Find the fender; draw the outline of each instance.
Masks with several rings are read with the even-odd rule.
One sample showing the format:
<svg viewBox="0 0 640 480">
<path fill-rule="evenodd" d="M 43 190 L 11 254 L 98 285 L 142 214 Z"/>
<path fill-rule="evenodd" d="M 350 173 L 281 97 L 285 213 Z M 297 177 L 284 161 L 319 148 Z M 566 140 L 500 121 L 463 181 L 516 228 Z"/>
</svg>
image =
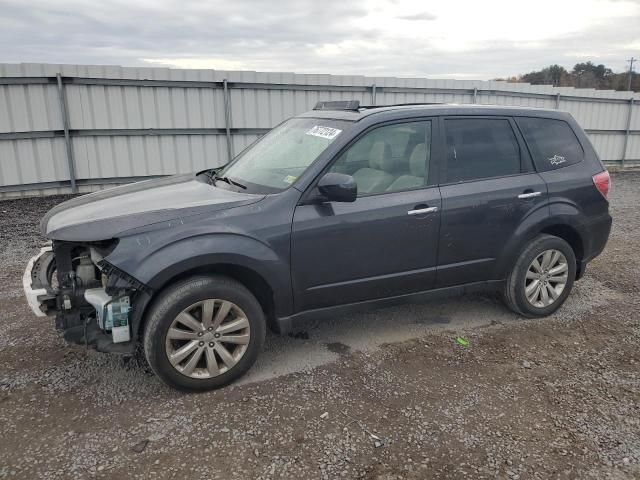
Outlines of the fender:
<svg viewBox="0 0 640 480">
<path fill-rule="evenodd" d="M 515 260 L 522 248 L 531 238 L 535 237 L 546 224 L 545 222 L 549 219 L 549 204 L 546 202 L 540 204 L 526 216 L 504 246 L 502 254 L 496 263 L 492 278 L 501 280 L 507 278 Z"/>
<path fill-rule="evenodd" d="M 291 292 L 291 284 L 288 255 L 282 259 L 271 246 L 249 236 L 230 232 L 212 232 L 172 240 L 167 243 L 159 244 L 145 243 L 146 236 L 135 236 L 122 238 L 116 249 L 105 260 L 130 275 L 137 280 L 156 291 L 160 289 L 172 279 L 194 269 L 200 269 L 221 264 L 241 266 L 253 271 L 262 277 L 271 287 L 274 293 L 274 301 L 277 315 L 289 315 L 292 307 Z"/>
<path fill-rule="evenodd" d="M 576 232 L 583 245 L 584 252 L 588 251 L 589 245 L 584 242 L 588 237 L 583 221 L 584 215 L 577 205 L 564 199 L 552 199 L 533 212 L 523 221 L 505 246 L 503 253 L 494 272 L 494 278 L 503 279 L 507 277 L 515 261 L 524 245 L 546 229 L 560 225 L 570 228 Z"/>
<path fill-rule="evenodd" d="M 562 224 L 571 227 L 578 235 L 582 244 L 582 261 L 588 261 L 594 258 L 603 250 L 608 238 L 611 226 L 611 218 L 607 211 L 598 215 L 591 214 L 587 216 L 580 206 L 565 199 L 557 199 L 557 201 L 551 204 L 551 218 L 554 224 Z"/>
</svg>

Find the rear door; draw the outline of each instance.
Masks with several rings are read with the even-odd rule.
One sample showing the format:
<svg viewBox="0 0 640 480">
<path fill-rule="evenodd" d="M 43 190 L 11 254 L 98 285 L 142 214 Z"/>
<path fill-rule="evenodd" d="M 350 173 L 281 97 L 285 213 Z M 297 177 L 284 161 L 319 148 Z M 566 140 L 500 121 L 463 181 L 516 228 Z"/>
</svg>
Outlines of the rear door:
<svg viewBox="0 0 640 480">
<path fill-rule="evenodd" d="M 450 117 L 442 118 L 443 139 L 446 149 L 440 173 L 441 182 L 442 210 L 436 285 L 440 287 L 501 278 L 502 274 L 496 267 L 502 253 L 526 217 L 539 210 L 547 216 L 546 202 L 547 188 L 543 179 L 533 170 L 528 152 L 512 119 L 507 117 Z"/>
</svg>

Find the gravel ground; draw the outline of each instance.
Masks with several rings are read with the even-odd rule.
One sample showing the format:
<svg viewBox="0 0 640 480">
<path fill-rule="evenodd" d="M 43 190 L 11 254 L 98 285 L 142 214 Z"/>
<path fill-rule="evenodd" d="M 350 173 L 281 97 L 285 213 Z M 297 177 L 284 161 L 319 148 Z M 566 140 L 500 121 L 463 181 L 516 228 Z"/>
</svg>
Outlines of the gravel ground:
<svg viewBox="0 0 640 480">
<path fill-rule="evenodd" d="M 269 336 L 263 357 L 244 380 L 220 391 L 186 396 L 162 386 L 139 358 L 124 359 L 66 345 L 55 333 L 51 320 L 34 318 L 24 302 L 20 285 L 23 266 L 38 247 L 37 223 L 44 212 L 63 197 L 0 201 L 0 293 L 0 478 L 323 478 L 406 479 L 439 478 L 640 478 L 640 321 L 639 317 L 640 261 L 640 173 L 613 175 L 612 207 L 614 228 L 607 250 L 593 262 L 563 308 L 551 318 L 533 321 L 519 320 L 492 297 L 466 297 L 398 307 L 303 325 L 294 337 Z M 458 335 L 470 341 L 466 348 L 454 343 Z"/>
</svg>

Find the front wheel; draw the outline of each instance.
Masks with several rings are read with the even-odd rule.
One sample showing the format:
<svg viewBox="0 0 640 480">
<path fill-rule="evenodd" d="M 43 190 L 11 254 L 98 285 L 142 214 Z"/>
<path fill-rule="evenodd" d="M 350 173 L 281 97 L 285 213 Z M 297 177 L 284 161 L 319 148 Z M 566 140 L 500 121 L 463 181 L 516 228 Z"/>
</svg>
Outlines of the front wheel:
<svg viewBox="0 0 640 480">
<path fill-rule="evenodd" d="M 151 307 L 144 330 L 144 344 L 145 356 L 153 371 L 168 385 L 184 391 L 204 391 L 221 387 L 239 378 L 252 366 L 263 346 L 266 331 L 264 314 L 259 303 L 249 290 L 235 280 L 221 276 L 191 278 L 176 284 L 163 291 L 158 301 Z"/>
<path fill-rule="evenodd" d="M 526 317 L 543 317 L 552 314 L 564 303 L 572 288 L 576 274 L 576 260 L 574 251 L 568 243 L 559 237 L 543 234 L 532 240 L 524 249 L 517 260 L 507 280 L 504 293 L 505 303 L 515 312 Z"/>
</svg>

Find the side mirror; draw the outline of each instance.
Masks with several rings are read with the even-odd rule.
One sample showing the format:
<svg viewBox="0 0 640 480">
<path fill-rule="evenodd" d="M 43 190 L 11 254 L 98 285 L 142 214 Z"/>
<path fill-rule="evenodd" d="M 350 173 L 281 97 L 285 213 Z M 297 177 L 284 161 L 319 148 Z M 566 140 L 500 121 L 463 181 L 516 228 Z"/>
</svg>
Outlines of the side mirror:
<svg viewBox="0 0 640 480">
<path fill-rule="evenodd" d="M 317 186 L 320 193 L 322 195 L 329 201 L 344 202 L 355 202 L 357 195 L 357 185 L 352 176 L 340 173 L 335 173 L 331 172 L 324 175 L 320 180 Z"/>
</svg>

